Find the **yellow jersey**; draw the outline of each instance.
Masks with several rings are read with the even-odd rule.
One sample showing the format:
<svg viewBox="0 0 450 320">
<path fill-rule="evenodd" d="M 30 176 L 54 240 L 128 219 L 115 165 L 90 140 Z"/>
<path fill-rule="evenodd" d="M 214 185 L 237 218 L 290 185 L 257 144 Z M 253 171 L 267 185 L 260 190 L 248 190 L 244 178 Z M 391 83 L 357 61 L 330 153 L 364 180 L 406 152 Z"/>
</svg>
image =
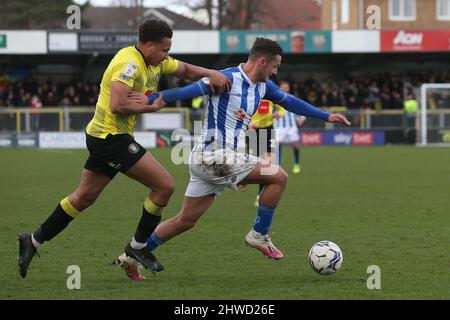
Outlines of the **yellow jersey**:
<svg viewBox="0 0 450 320">
<path fill-rule="evenodd" d="M 262 99 L 260 103 L 256 113 L 251 117 L 251 123 L 255 124 L 256 128 L 267 128 L 273 125 L 273 119 L 274 107 L 282 118 L 285 114 L 285 109 L 278 105 L 268 100 Z"/>
<path fill-rule="evenodd" d="M 126 134 L 133 135 L 134 130 L 136 123 L 137 114 L 113 114 L 110 109 L 110 91 L 112 82 L 117 81 L 124 83 L 136 92 L 145 93 L 148 91 L 156 91 L 157 89 L 161 74 L 172 74 L 177 70 L 179 62 L 175 59 L 169 57 L 156 67 L 151 65 L 147 66 L 141 52 L 135 46 L 131 46 L 122 49 L 114 56 L 103 75 L 100 87 L 100 92 L 96 106 L 95 113 L 92 119 L 87 126 L 86 131 L 89 135 L 103 139 L 109 134 Z"/>
</svg>

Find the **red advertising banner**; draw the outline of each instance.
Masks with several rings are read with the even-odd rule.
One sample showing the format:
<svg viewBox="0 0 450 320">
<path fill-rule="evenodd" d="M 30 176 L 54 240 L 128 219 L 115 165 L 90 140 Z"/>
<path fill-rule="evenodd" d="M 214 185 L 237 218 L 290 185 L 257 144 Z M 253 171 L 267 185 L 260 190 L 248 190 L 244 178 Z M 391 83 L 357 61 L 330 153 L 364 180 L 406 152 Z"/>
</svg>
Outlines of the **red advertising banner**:
<svg viewBox="0 0 450 320">
<path fill-rule="evenodd" d="M 354 145 L 373 145 L 374 143 L 374 136 L 373 132 L 354 132 L 352 136 Z"/>
<path fill-rule="evenodd" d="M 441 51 L 450 51 L 450 30 L 399 30 L 395 31 L 381 31 L 381 52 L 412 52 L 416 51 L 420 52 Z"/>
<path fill-rule="evenodd" d="M 307 145 L 322 145 L 323 137 L 322 133 L 302 133 L 301 136 L 301 140 L 302 144 Z"/>
</svg>

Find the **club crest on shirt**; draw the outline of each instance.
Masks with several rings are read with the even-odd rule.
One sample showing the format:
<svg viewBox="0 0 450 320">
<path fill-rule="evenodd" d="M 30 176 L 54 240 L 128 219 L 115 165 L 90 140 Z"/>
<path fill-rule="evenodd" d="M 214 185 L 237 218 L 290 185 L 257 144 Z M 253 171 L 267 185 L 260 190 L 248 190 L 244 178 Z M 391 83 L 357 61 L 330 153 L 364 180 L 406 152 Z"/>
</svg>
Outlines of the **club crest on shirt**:
<svg viewBox="0 0 450 320">
<path fill-rule="evenodd" d="M 136 154 L 139 150 L 139 146 L 135 143 L 131 143 L 130 145 L 129 143 L 128 150 L 131 154 Z"/>
<path fill-rule="evenodd" d="M 149 68 L 149 73 L 147 83 L 147 87 L 156 89 L 157 86 L 159 82 L 161 75 L 161 73 L 153 73 Z"/>
</svg>

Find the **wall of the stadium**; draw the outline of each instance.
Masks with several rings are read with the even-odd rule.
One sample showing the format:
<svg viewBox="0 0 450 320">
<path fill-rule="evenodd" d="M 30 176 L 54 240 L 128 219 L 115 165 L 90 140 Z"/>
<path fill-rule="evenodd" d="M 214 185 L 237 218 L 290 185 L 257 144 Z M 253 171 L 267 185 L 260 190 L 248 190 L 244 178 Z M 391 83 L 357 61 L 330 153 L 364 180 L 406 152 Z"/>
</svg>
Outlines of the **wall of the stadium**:
<svg viewBox="0 0 450 320">
<path fill-rule="evenodd" d="M 215 31 L 174 31 L 171 53 L 175 54 L 194 53 L 198 54 L 207 53 L 209 54 L 214 53 L 220 53 L 219 40 L 219 32 Z"/>
<path fill-rule="evenodd" d="M 143 130 L 171 130 L 185 127 L 184 126 L 184 117 L 183 113 L 179 112 L 169 112 L 165 113 L 150 113 L 142 114 L 141 119 L 141 126 Z"/>
<path fill-rule="evenodd" d="M 283 48 L 284 52 L 297 54 L 304 53 L 372 53 L 400 51 L 419 52 L 427 52 L 450 51 L 449 39 L 450 35 L 450 30 L 400 30 L 396 31 L 386 30 L 342 30 L 326 31 L 322 30 L 308 31 L 295 30 L 291 31 L 274 30 L 266 31 L 194 31 L 174 31 L 171 54 L 224 54 L 229 53 L 244 54 L 248 53 L 256 37 L 262 36 L 277 40 Z M 48 40 L 46 31 L 0 31 L 0 53 L 11 54 L 17 54 L 76 53 L 87 53 L 114 54 L 122 48 L 136 43 L 138 37 L 132 32 L 85 32 L 77 33 L 48 31 Z"/>
<path fill-rule="evenodd" d="M 38 144 L 39 148 L 58 149 L 77 149 L 86 148 L 85 139 L 85 132 L 40 132 L 38 135 Z M 145 148 L 152 148 L 156 147 L 156 132 L 135 132 L 134 134 L 135 140 Z"/>
<path fill-rule="evenodd" d="M 349 31 L 345 30 L 332 31 L 332 52 L 337 53 L 344 53 L 359 52 L 363 53 L 374 52 L 380 52 L 380 31 L 376 30 L 375 31 L 361 30 L 353 30 Z"/>
<path fill-rule="evenodd" d="M 59 32 L 48 32 L 48 52 L 74 52 L 78 51 L 78 37 L 77 33 Z"/>
<path fill-rule="evenodd" d="M 136 32 L 89 32 L 73 33 L 49 32 L 48 41 L 48 51 L 52 53 L 63 52 L 76 52 L 91 53 L 95 52 L 105 54 L 113 54 L 122 48 L 136 43 L 138 39 Z M 174 31 L 171 52 L 173 54 L 185 54 L 189 53 L 196 54 L 216 54 L 220 52 L 219 43 L 219 31 Z"/>
<path fill-rule="evenodd" d="M 36 133 L 26 133 L 18 134 L 10 132 L 11 133 L 0 133 L 0 148 L 8 148 L 19 147 L 23 148 L 30 147 L 37 147 L 38 145 L 38 137 Z"/>
<path fill-rule="evenodd" d="M 280 30 L 273 30 L 251 31 L 233 30 L 235 31 L 226 31 L 220 32 L 220 51 L 223 53 L 248 53 L 257 37 L 265 37 L 277 41 L 280 45 L 285 53 L 301 53 L 305 52 L 312 53 L 326 53 L 331 52 L 331 32 L 324 30 L 307 30 L 309 31 L 297 30 L 286 31 Z"/>
<path fill-rule="evenodd" d="M 0 30 L 0 37 L 1 41 L 0 50 L 0 54 L 47 54 L 47 31 L 12 31 Z"/>
<path fill-rule="evenodd" d="M 257 37 L 262 37 L 267 38 L 278 42 L 283 49 L 284 52 L 291 52 L 291 38 L 290 40 L 291 32 L 289 31 L 267 30 L 256 31 L 246 30 L 234 30 L 230 31 L 226 31 L 220 32 L 220 51 L 223 53 L 248 53 Z"/>
</svg>

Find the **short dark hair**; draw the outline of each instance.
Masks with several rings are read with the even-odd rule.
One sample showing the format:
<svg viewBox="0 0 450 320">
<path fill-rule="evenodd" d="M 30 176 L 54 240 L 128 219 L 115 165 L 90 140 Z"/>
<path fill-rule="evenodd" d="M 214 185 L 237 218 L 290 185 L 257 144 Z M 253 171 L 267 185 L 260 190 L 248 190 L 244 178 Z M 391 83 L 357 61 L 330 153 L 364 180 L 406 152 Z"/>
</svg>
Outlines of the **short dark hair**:
<svg viewBox="0 0 450 320">
<path fill-rule="evenodd" d="M 144 43 L 150 41 L 157 42 L 161 42 L 163 38 L 167 37 L 171 39 L 173 35 L 173 32 L 170 26 L 164 21 L 156 19 L 149 19 L 140 24 L 139 29 L 139 42 Z"/>
<path fill-rule="evenodd" d="M 283 51 L 280 45 L 275 41 L 269 39 L 263 38 L 261 38 L 257 37 L 250 51 L 249 59 L 253 60 L 257 59 L 260 57 L 264 55 L 270 58 L 271 58 L 277 55 L 282 55 Z"/>
</svg>

